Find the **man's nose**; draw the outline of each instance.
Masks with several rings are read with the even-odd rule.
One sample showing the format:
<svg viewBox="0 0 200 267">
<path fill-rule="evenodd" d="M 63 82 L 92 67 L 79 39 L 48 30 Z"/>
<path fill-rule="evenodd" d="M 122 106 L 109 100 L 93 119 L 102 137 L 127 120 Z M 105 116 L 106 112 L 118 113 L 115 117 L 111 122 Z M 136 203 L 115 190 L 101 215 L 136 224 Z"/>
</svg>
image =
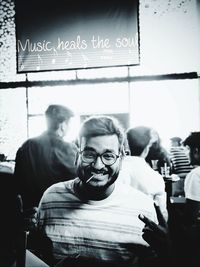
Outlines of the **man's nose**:
<svg viewBox="0 0 200 267">
<path fill-rule="evenodd" d="M 105 166 L 102 161 L 100 157 L 101 156 L 97 156 L 96 161 L 95 161 L 93 166 L 94 168 L 99 170 L 103 168 Z"/>
</svg>

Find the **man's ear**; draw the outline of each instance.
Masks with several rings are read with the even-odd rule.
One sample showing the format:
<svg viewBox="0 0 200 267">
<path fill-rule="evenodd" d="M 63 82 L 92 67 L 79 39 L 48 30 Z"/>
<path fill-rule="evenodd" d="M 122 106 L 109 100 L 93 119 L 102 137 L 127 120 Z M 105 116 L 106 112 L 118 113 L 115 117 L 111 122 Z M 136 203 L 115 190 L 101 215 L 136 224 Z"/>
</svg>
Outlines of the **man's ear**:
<svg viewBox="0 0 200 267">
<path fill-rule="evenodd" d="M 62 123 L 59 123 L 58 128 L 60 131 L 61 132 L 63 133 L 64 131 L 64 122 L 60 122 Z"/>
</svg>

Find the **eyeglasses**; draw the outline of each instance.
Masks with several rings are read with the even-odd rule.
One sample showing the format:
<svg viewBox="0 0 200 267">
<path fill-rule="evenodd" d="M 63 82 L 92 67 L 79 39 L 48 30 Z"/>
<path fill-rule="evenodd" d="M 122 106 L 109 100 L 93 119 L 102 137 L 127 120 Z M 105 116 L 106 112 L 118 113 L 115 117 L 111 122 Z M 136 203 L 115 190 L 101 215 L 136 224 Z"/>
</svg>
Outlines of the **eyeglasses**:
<svg viewBox="0 0 200 267">
<path fill-rule="evenodd" d="M 83 162 L 90 164 L 96 162 L 96 161 L 99 156 L 101 160 L 104 165 L 110 166 L 114 164 L 120 156 L 121 155 L 116 155 L 115 153 L 111 152 L 105 152 L 101 154 L 99 154 L 94 151 L 93 151 L 84 150 L 80 152 L 81 156 Z"/>
</svg>

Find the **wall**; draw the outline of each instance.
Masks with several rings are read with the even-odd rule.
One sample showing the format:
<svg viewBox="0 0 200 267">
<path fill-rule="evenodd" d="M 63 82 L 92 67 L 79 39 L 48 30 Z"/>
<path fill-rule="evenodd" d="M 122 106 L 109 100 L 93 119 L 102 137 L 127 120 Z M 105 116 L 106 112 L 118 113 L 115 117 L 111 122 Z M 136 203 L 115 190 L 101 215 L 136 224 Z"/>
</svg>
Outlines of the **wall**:
<svg viewBox="0 0 200 267">
<path fill-rule="evenodd" d="M 199 22 L 200 14 L 199 8 L 200 0 L 164 0 L 166 1 L 158 0 L 145 0 L 140 2 L 140 15 L 141 49 L 141 63 L 144 73 L 174 73 L 181 72 L 200 71 L 200 60 L 199 62 L 200 54 L 200 26 Z"/>
<path fill-rule="evenodd" d="M 141 63 L 139 67 L 133 67 L 131 73 L 136 74 L 145 74 L 172 73 L 196 71 L 200 72 L 200 48 L 200 32 L 199 27 L 200 23 L 200 0 L 145 0 L 140 1 L 139 10 L 140 38 L 140 55 Z M 14 0 L 2 0 L 0 8 L 0 61 L 1 65 L 0 76 L 0 81 L 14 81 L 16 80 L 25 79 L 25 75 L 16 75 L 16 60 L 15 37 L 15 26 L 14 19 L 15 11 Z"/>
</svg>

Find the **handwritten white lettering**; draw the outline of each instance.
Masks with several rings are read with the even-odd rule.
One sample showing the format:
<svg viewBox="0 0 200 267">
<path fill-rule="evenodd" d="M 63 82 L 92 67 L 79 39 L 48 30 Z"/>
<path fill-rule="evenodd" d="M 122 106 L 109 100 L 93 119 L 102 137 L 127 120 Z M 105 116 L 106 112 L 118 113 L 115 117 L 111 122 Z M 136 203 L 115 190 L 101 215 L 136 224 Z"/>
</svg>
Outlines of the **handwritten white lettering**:
<svg viewBox="0 0 200 267">
<path fill-rule="evenodd" d="M 117 38 L 116 41 L 115 46 L 118 48 L 124 47 L 122 48 L 131 47 L 135 47 L 137 44 L 138 43 L 134 41 L 136 40 L 132 37 L 133 38 L 122 37 L 124 38 Z"/>
<path fill-rule="evenodd" d="M 26 39 L 25 43 L 23 45 L 22 43 L 19 39 L 18 41 L 18 45 L 17 48 L 19 53 L 21 49 L 24 53 L 24 51 L 33 52 L 35 52 L 50 51 L 54 48 L 51 46 L 51 42 L 44 40 L 41 42 L 31 42 L 31 40 L 30 39 Z"/>
<path fill-rule="evenodd" d="M 96 49 L 101 48 L 106 49 L 110 48 L 110 41 L 107 37 L 106 39 L 101 39 L 98 35 L 97 38 L 93 35 L 91 40 L 92 46 L 95 50 Z"/>
<path fill-rule="evenodd" d="M 87 44 L 86 40 L 82 39 L 81 38 L 79 34 L 76 39 L 77 40 L 66 41 L 62 40 L 59 38 L 58 37 L 57 48 L 55 49 L 60 50 L 72 50 L 79 49 L 79 50 L 83 49 L 83 50 L 87 48 Z"/>
</svg>

